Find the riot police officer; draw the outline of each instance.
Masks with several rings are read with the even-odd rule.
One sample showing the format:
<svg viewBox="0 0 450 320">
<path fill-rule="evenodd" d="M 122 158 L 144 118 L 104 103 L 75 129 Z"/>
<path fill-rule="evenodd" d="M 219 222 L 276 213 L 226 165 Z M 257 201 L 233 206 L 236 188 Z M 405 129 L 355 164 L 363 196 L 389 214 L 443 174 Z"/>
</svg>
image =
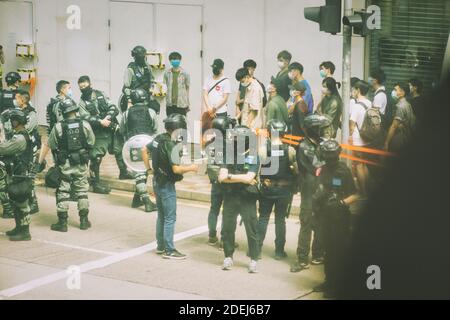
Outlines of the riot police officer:
<svg viewBox="0 0 450 320">
<path fill-rule="evenodd" d="M 324 297 L 329 298 L 333 298 L 336 293 L 339 278 L 342 273 L 342 260 L 345 254 L 350 235 L 350 214 L 349 205 L 355 202 L 358 198 L 355 185 L 351 171 L 344 162 L 339 161 L 339 156 L 341 152 L 341 148 L 338 142 L 334 140 L 327 140 L 322 142 L 319 148 L 319 157 L 324 163 L 319 176 L 319 185 L 314 195 L 314 211 L 321 216 L 322 226 L 323 241 L 325 253 L 324 267 L 325 275 L 325 282 L 314 289 L 317 291 L 324 291 Z"/>
<path fill-rule="evenodd" d="M 20 89 L 16 95 L 17 106 L 24 112 L 27 117 L 28 121 L 25 127 L 28 133 L 32 144 L 33 152 L 33 157 L 32 162 L 35 163 L 38 161 L 39 154 L 41 146 L 41 139 L 40 135 L 38 131 L 38 124 L 37 113 L 35 109 L 30 105 L 30 96 L 28 92 Z M 34 187 L 34 179 L 33 182 L 33 186 L 32 195 L 30 199 L 30 213 L 33 214 L 39 212 L 39 208 L 37 199 Z M 34 167 L 32 165 L 32 170 Z"/>
<path fill-rule="evenodd" d="M 221 186 L 218 181 L 219 170 L 221 166 L 225 161 L 225 143 L 226 131 L 233 128 L 236 122 L 235 120 L 228 117 L 216 117 L 212 122 L 212 129 L 216 130 L 214 137 L 205 142 L 206 154 L 208 157 L 207 172 L 211 185 L 211 191 L 210 200 L 211 204 L 208 216 L 208 221 L 209 235 L 208 244 L 212 246 L 216 245 L 219 240 L 217 237 L 217 222 L 223 202 L 223 196 Z"/>
<path fill-rule="evenodd" d="M 120 107 L 122 111 L 125 111 L 130 100 L 131 91 L 139 88 L 143 89 L 148 92 L 149 92 L 153 81 L 153 77 L 150 66 L 148 64 L 146 59 L 147 49 L 140 45 L 133 48 L 131 52 L 132 57 L 134 58 L 134 62 L 129 63 L 125 72 L 124 79 L 124 83 L 122 91 L 123 93 L 122 99 L 120 102 Z"/>
<path fill-rule="evenodd" d="M 156 197 L 158 212 L 156 227 L 157 248 L 156 250 L 157 254 L 162 254 L 164 259 L 171 259 L 178 260 L 185 259 L 186 255 L 179 252 L 174 246 L 174 235 L 176 216 L 176 194 L 175 183 L 183 179 L 183 173 L 198 171 L 198 166 L 194 164 L 190 165 L 183 165 L 181 162 L 181 157 L 173 157 L 182 153 L 182 146 L 178 137 L 179 130 L 186 130 L 187 125 L 185 116 L 178 114 L 172 114 L 164 120 L 166 132 L 158 135 L 146 147 L 142 152 L 144 163 L 147 169 L 150 170 L 150 166 L 148 152 L 150 152 L 154 176 L 153 179 L 153 187 Z"/>
<path fill-rule="evenodd" d="M 133 105 L 123 114 L 120 127 L 121 134 L 127 140 L 137 135 L 145 135 L 152 136 L 156 134 L 157 130 L 157 122 L 155 110 L 149 108 L 149 93 L 142 89 L 137 89 L 132 91 L 130 97 Z M 144 204 L 146 212 L 151 212 L 157 209 L 155 204 L 151 200 L 147 191 L 147 174 L 137 173 L 135 175 L 136 188 L 131 207 L 136 209 Z"/>
<path fill-rule="evenodd" d="M 15 98 L 15 94 L 17 93 L 21 79 L 21 76 L 16 72 L 10 72 L 6 75 L 5 79 L 7 86 L 7 88 L 0 91 L 0 114 L 4 112 L 5 110 L 15 108 L 14 102 Z"/>
<path fill-rule="evenodd" d="M 5 233 L 11 241 L 24 241 L 31 240 L 31 236 L 29 231 L 30 217 L 29 198 L 31 197 L 32 183 L 32 178 L 29 173 L 29 170 L 33 155 L 32 144 L 25 126 L 27 122 L 27 117 L 20 109 L 13 109 L 8 116 L 15 134 L 7 141 L 0 144 L 0 156 L 2 160 L 0 163 L 0 174 L 2 178 L 0 181 L 0 189 L 4 190 L 6 188 L 5 181 L 5 175 L 7 175 L 7 188 L 10 201 L 14 211 L 14 216 L 16 224 L 15 228 Z"/>
<path fill-rule="evenodd" d="M 223 264 L 223 270 L 230 270 L 233 265 L 233 259 L 237 216 L 240 214 L 244 223 L 247 236 L 248 246 L 248 254 L 251 259 L 248 268 L 249 273 L 257 273 L 257 261 L 260 249 L 257 231 L 257 222 L 256 203 L 259 192 L 257 182 L 260 166 L 256 148 L 257 142 L 256 136 L 247 126 L 236 126 L 228 136 L 227 143 L 227 148 L 226 163 L 221 166 L 218 180 L 223 189 L 223 224 L 222 229 L 223 245 L 225 258 Z"/>
<path fill-rule="evenodd" d="M 301 226 L 298 239 L 297 255 L 298 259 L 291 267 L 291 272 L 298 272 L 309 267 L 309 255 L 312 250 L 312 264 L 319 264 L 323 263 L 323 250 L 321 240 L 321 236 L 320 223 L 317 216 L 314 214 L 312 205 L 313 195 L 317 186 L 317 175 L 320 168 L 323 164 L 318 158 L 317 151 L 319 146 L 322 141 L 323 129 L 330 125 L 330 120 L 325 116 L 314 114 L 306 117 L 304 123 L 305 138 L 301 142 L 297 151 L 297 160 L 299 169 L 301 201 L 300 210 L 300 220 Z M 311 247 L 311 239 L 314 230 L 314 236 Z"/>
<path fill-rule="evenodd" d="M 266 143 L 266 146 L 260 148 L 261 163 L 263 163 L 261 171 L 261 181 L 262 185 L 259 203 L 258 233 L 261 250 L 267 231 L 267 227 L 272 210 L 275 209 L 275 259 L 278 260 L 288 257 L 284 248 L 286 240 L 286 225 L 285 220 L 288 215 L 289 206 L 292 200 L 292 196 L 295 191 L 298 172 L 295 149 L 281 141 L 282 136 L 286 133 L 288 129 L 286 123 L 275 119 L 268 121 L 269 138 Z"/>
<path fill-rule="evenodd" d="M 56 124 L 52 130 L 48 140 L 48 144 L 50 148 L 57 156 L 57 164 L 60 171 L 61 181 L 59 186 L 56 191 L 57 210 L 58 222 L 50 226 L 53 231 L 67 232 L 67 225 L 69 202 L 71 199 L 71 190 L 75 196 L 78 202 L 78 208 L 80 219 L 80 230 L 86 230 L 92 226 L 88 219 L 89 208 L 88 193 L 89 188 L 88 177 L 88 171 L 89 153 L 95 143 L 95 136 L 88 122 L 81 119 L 77 114 L 79 107 L 70 99 L 66 99 L 59 105 L 64 116 L 64 120 Z"/>
<path fill-rule="evenodd" d="M 126 166 L 122 159 L 121 144 L 115 139 L 118 126 L 117 116 L 119 115 L 119 109 L 113 104 L 109 100 L 104 93 L 98 90 L 94 90 L 91 86 L 90 80 L 88 76 L 83 76 L 79 78 L 78 83 L 82 94 L 79 104 L 79 112 L 82 119 L 88 121 L 94 131 L 95 137 L 95 145 L 91 152 L 90 169 L 91 183 L 93 188 L 93 192 L 103 194 L 108 194 L 110 190 L 109 186 L 104 186 L 100 184 L 100 165 L 103 158 L 107 153 L 114 154 L 116 161 L 120 171 L 119 179 L 131 179 L 132 177 L 128 174 Z"/>
</svg>

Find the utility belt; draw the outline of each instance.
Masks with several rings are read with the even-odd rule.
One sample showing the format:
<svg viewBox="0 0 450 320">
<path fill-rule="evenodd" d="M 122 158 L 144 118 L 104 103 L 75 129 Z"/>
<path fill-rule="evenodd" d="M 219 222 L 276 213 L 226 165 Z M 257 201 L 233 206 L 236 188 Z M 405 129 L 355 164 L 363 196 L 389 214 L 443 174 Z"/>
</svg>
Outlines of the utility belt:
<svg viewBox="0 0 450 320">
<path fill-rule="evenodd" d="M 183 176 L 182 175 L 178 175 L 176 174 L 170 175 L 160 168 L 159 167 L 156 171 L 155 169 L 155 174 L 154 178 L 157 184 L 160 185 L 166 184 L 168 182 L 175 183 L 182 180 L 183 178 Z"/>
<path fill-rule="evenodd" d="M 291 187 L 293 182 L 287 179 L 274 179 L 262 178 L 262 183 L 264 187 Z"/>
<path fill-rule="evenodd" d="M 59 165 L 63 165 L 65 164 L 68 159 L 71 166 L 81 165 L 85 165 L 89 163 L 90 156 L 89 155 L 89 151 L 86 149 L 81 149 L 77 152 L 61 152 L 61 151 L 57 153 L 57 164 Z"/>
</svg>

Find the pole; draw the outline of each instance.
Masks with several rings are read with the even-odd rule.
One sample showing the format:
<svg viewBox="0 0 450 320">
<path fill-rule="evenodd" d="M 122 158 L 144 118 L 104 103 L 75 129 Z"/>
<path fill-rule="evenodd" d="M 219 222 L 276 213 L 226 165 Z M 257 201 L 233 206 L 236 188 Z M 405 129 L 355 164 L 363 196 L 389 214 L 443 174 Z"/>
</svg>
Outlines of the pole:
<svg viewBox="0 0 450 320">
<path fill-rule="evenodd" d="M 351 49 L 352 31 L 352 27 L 347 25 L 343 25 L 343 63 L 342 86 L 343 108 L 342 137 L 342 143 L 348 144 L 349 132 L 349 126 L 350 110 L 349 110 L 351 83 L 350 85 L 351 71 Z M 344 16 L 348 16 L 352 15 L 352 0 L 344 0 Z"/>
</svg>

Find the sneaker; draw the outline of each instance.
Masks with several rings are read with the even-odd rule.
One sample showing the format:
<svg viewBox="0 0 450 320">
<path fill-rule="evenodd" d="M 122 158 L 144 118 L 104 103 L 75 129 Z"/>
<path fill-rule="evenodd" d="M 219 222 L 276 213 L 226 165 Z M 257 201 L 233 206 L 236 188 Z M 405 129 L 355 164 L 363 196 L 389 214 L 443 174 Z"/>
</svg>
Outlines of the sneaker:
<svg viewBox="0 0 450 320">
<path fill-rule="evenodd" d="M 312 265 L 320 265 L 324 263 L 324 259 L 323 257 L 319 257 L 317 258 L 313 258 L 311 262 Z"/>
<path fill-rule="evenodd" d="M 309 263 L 305 262 L 298 262 L 298 261 L 292 265 L 290 269 L 290 272 L 295 272 L 293 273 L 299 272 L 306 269 L 309 269 L 310 266 Z"/>
<path fill-rule="evenodd" d="M 287 253 L 284 251 L 282 252 L 276 252 L 275 255 L 274 259 L 276 260 L 280 260 L 284 259 L 288 257 Z"/>
<path fill-rule="evenodd" d="M 248 268 L 248 272 L 251 273 L 258 273 L 257 266 L 257 262 L 255 260 L 251 260 L 249 265 Z"/>
<path fill-rule="evenodd" d="M 165 251 L 165 253 L 161 256 L 165 259 L 181 260 L 186 259 L 187 256 L 184 254 L 183 254 L 176 250 L 173 250 L 173 251 L 169 253 L 170 252 Z"/>
<path fill-rule="evenodd" d="M 232 258 L 228 257 L 227 256 L 224 260 L 222 270 L 231 270 L 232 266 L 233 266 L 233 262 Z"/>
<path fill-rule="evenodd" d="M 208 244 L 208 245 L 213 246 L 215 246 L 218 242 L 218 238 L 216 237 L 209 237 Z"/>
<path fill-rule="evenodd" d="M 156 254 L 160 255 L 164 253 L 166 252 L 164 251 L 166 250 L 162 249 L 157 248 L 156 250 Z"/>
</svg>

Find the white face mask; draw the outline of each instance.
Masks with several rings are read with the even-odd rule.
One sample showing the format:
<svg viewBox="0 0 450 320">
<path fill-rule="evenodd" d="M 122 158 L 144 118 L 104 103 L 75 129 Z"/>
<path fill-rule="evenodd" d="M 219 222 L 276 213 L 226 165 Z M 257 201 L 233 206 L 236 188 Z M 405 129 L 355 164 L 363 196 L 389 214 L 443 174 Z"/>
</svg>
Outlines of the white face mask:
<svg viewBox="0 0 450 320">
<path fill-rule="evenodd" d="M 325 94 L 323 95 L 328 94 L 329 91 L 328 90 L 326 87 L 322 87 L 321 90 L 322 94 Z"/>
<path fill-rule="evenodd" d="M 285 67 L 285 63 L 282 61 L 278 61 L 278 63 L 277 63 L 279 68 L 282 69 L 286 68 Z"/>
<path fill-rule="evenodd" d="M 288 75 L 291 80 L 294 80 L 295 78 L 295 77 L 292 72 L 293 71 L 289 72 L 289 74 Z"/>
<path fill-rule="evenodd" d="M 19 102 L 18 104 L 17 100 L 14 99 L 13 101 L 13 105 L 17 108 L 19 108 Z"/>
<path fill-rule="evenodd" d="M 69 89 L 67 92 L 67 96 L 69 97 L 73 97 L 73 94 L 72 89 Z"/>
</svg>

